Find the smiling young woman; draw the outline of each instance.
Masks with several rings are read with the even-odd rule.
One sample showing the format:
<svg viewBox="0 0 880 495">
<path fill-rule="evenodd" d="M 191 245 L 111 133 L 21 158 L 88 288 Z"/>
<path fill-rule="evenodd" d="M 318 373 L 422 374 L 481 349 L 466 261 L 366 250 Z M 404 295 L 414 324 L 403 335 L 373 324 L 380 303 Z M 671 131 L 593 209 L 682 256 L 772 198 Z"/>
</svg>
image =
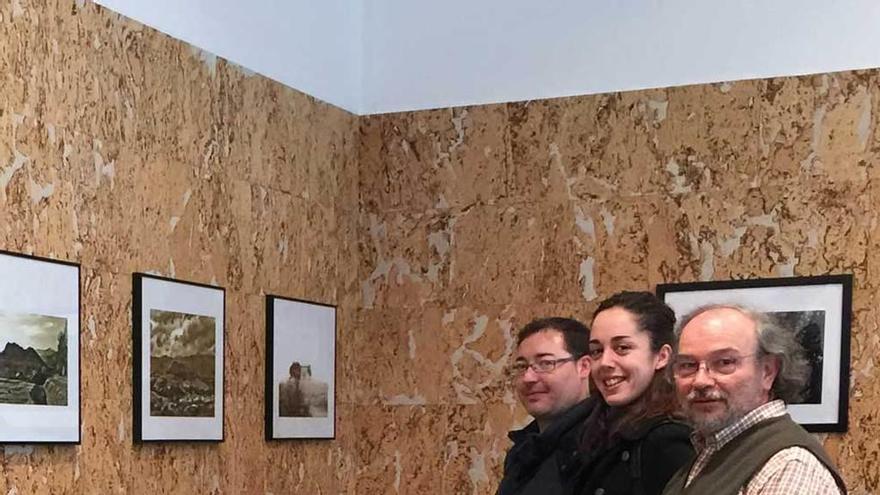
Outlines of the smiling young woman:
<svg viewBox="0 0 880 495">
<path fill-rule="evenodd" d="M 671 362 L 675 313 L 650 292 L 621 292 L 601 302 L 593 316 L 588 355 L 590 360 L 592 383 L 601 396 L 601 401 L 587 420 L 581 444 L 584 462 L 578 479 L 579 493 L 592 494 L 596 493 L 650 495 L 660 494 L 673 474 L 693 457 L 688 427 L 678 420 L 676 396 L 667 369 Z"/>
</svg>

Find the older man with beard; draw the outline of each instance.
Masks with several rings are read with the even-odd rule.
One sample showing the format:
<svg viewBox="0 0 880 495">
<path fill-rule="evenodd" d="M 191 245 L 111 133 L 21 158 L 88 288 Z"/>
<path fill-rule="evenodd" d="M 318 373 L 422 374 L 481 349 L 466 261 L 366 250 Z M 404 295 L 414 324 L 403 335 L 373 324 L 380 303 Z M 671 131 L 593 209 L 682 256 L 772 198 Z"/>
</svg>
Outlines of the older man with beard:
<svg viewBox="0 0 880 495">
<path fill-rule="evenodd" d="M 820 444 L 790 418 L 785 409 L 785 402 L 797 399 L 806 384 L 809 369 L 792 331 L 781 328 L 765 315 L 739 306 L 714 305 L 697 309 L 681 320 L 678 341 L 678 351 L 672 367 L 679 398 L 684 412 L 694 428 L 693 441 L 698 455 L 692 464 L 684 467 L 667 485 L 664 495 L 688 494 L 739 495 L 837 495 L 846 493 L 844 482 Z"/>
</svg>

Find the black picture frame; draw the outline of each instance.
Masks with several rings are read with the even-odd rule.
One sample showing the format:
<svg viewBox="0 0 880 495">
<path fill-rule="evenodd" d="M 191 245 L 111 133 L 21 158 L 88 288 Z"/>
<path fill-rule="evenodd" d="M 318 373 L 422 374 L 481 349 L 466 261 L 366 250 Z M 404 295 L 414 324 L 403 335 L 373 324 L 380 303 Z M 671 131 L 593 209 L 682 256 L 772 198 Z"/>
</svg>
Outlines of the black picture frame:
<svg viewBox="0 0 880 495">
<path fill-rule="evenodd" d="M 849 274 L 832 275 L 660 284 L 656 288 L 657 295 L 673 308 L 679 318 L 701 305 L 721 303 L 740 304 L 759 311 L 772 313 L 797 332 L 797 337 L 807 352 L 812 372 L 803 403 L 786 405 L 793 419 L 810 432 L 847 432 L 848 426 L 853 275 Z"/>
<path fill-rule="evenodd" d="M 21 253 L 0 250 L 0 343 L 0 376 L 9 371 L 3 382 L 5 402 L 0 403 L 0 443 L 26 444 L 81 444 L 81 343 L 80 338 L 82 297 L 81 293 L 80 264 Z M 14 355 L 16 362 L 6 361 Z"/>
<path fill-rule="evenodd" d="M 317 302 L 272 295 L 267 295 L 265 299 L 266 330 L 265 383 L 265 437 L 267 441 L 302 439 L 334 439 L 336 418 L 336 358 L 337 306 Z"/>
<path fill-rule="evenodd" d="M 132 321 L 133 331 L 133 439 L 135 443 L 158 442 L 220 442 L 224 441 L 225 377 L 225 289 L 217 286 L 135 272 L 132 276 L 133 285 Z"/>
</svg>

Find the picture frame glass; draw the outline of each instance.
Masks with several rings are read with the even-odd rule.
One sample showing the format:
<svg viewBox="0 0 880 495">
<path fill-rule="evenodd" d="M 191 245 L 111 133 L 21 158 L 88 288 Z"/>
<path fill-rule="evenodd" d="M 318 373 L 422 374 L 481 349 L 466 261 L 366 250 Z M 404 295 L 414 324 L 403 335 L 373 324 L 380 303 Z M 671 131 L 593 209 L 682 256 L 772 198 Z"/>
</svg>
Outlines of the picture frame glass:
<svg viewBox="0 0 880 495">
<path fill-rule="evenodd" d="M 80 371 L 80 265 L 0 251 L 0 425 L 0 443 L 79 443 L 81 438 Z"/>
<path fill-rule="evenodd" d="M 267 378 L 267 430 L 269 439 L 312 438 L 333 438 L 335 434 L 335 369 L 336 309 L 332 306 L 271 296 L 267 296 L 267 314 L 271 318 L 267 323 L 267 372 L 272 373 Z"/>
<path fill-rule="evenodd" d="M 795 332 L 795 336 L 804 349 L 810 369 L 810 377 L 802 399 L 796 403 L 787 404 L 787 408 L 793 419 L 812 431 L 840 431 L 845 428 L 848 387 L 841 386 L 848 383 L 850 315 L 851 300 L 851 286 L 844 282 L 831 281 L 826 277 L 800 277 L 792 279 L 780 279 L 780 285 L 772 285 L 773 281 L 766 279 L 748 287 L 749 281 L 733 281 L 735 286 L 726 288 L 724 282 L 677 284 L 663 284 L 658 287 L 658 293 L 680 318 L 705 304 L 731 304 L 744 306 L 753 310 L 771 314 L 779 323 Z"/>
<path fill-rule="evenodd" d="M 222 288 L 135 274 L 134 280 L 135 290 L 135 351 L 138 355 L 135 364 L 135 441 L 223 441 L 224 379 L 224 333 L 225 295 Z"/>
</svg>

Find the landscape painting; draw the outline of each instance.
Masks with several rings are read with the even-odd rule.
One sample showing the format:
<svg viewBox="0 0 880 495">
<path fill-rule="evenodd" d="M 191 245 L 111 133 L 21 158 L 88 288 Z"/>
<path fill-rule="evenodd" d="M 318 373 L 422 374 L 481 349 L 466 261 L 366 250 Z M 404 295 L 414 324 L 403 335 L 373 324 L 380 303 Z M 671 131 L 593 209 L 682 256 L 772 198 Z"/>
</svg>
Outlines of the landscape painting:
<svg viewBox="0 0 880 495">
<path fill-rule="evenodd" d="M 225 293 L 224 288 L 138 273 L 133 274 L 133 425 L 135 442 L 181 441 L 222 441 L 224 436 L 223 421 L 224 399 L 224 341 Z"/>
<path fill-rule="evenodd" d="M 67 384 L 68 355 L 67 350 L 67 322 L 66 318 L 35 314 L 0 312 L 0 399 L 1 404 L 28 404 L 54 406 L 64 406 L 68 405 Z"/>
<path fill-rule="evenodd" d="M 17 253 L 0 251 L 0 443 L 21 444 L 76 444 L 81 442 L 80 359 L 80 265 L 73 263 Z"/>
<path fill-rule="evenodd" d="M 210 417 L 214 416 L 215 388 L 214 378 L 215 362 L 215 318 L 206 316 L 152 309 L 150 313 L 151 328 L 150 409 L 151 416 Z"/>
</svg>

